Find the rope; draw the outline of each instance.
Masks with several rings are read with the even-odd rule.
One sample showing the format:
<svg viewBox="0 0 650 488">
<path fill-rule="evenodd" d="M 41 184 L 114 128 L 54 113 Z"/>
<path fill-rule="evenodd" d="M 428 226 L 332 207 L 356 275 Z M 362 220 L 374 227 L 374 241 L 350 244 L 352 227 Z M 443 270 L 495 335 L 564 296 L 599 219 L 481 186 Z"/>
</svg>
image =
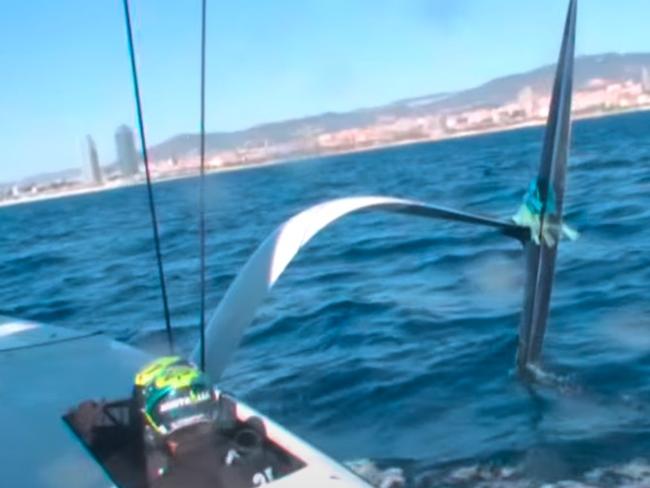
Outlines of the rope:
<svg viewBox="0 0 650 488">
<path fill-rule="evenodd" d="M 171 355 L 174 353 L 174 347 L 164 271 L 161 251 L 159 231 L 152 186 L 150 172 L 143 117 L 137 70 L 136 66 L 129 4 L 128 0 L 123 0 L 125 19 L 133 85 L 136 107 L 140 139 L 142 150 L 146 176 L 149 208 L 151 217 L 155 250 L 161 291 L 168 343 Z"/>
<path fill-rule="evenodd" d="M 205 236 L 206 232 L 205 227 L 205 72 L 206 36 L 206 0 L 202 0 L 201 35 L 201 69 L 200 92 L 200 180 L 199 203 L 199 229 L 200 251 L 200 365 L 202 370 L 205 371 L 205 319 L 206 297 L 205 256 Z"/>
</svg>

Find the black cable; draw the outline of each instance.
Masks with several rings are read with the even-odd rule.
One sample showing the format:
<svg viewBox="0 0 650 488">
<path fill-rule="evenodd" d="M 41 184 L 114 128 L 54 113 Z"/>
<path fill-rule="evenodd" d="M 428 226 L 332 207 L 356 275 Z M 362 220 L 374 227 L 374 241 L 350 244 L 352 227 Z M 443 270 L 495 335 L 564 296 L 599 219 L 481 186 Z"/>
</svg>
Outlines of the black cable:
<svg viewBox="0 0 650 488">
<path fill-rule="evenodd" d="M 200 360 L 201 369 L 205 371 L 205 297 L 206 293 L 205 266 L 205 70 L 206 36 L 206 0 L 202 0 L 202 16 L 201 21 L 202 25 L 201 36 L 201 64 L 200 97 L 200 180 L 199 203 L 199 222 L 200 256 Z"/>
<path fill-rule="evenodd" d="M 128 0 L 123 0 L 125 19 L 127 30 L 127 36 L 133 84 L 136 106 L 139 131 L 145 169 L 150 213 L 152 222 L 153 235 L 160 283 L 160 288 L 162 297 L 166 329 L 170 353 L 174 354 L 174 347 L 166 287 L 161 250 L 159 233 L 149 166 L 148 156 L 143 119 L 140 93 L 137 72 L 134 49 L 129 4 Z"/>
</svg>

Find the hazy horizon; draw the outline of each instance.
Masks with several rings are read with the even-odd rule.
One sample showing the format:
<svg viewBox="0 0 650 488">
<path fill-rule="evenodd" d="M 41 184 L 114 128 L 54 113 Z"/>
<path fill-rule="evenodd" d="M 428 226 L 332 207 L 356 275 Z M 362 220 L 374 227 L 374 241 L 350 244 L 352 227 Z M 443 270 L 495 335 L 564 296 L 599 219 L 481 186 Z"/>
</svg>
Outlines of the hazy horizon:
<svg viewBox="0 0 650 488">
<path fill-rule="evenodd" d="M 344 112 L 437 93 L 462 91 L 502 76 L 524 72 L 555 62 L 568 1 L 562 0 L 532 2 L 468 0 L 464 3 L 416 0 L 401 3 L 336 0 L 327 4 L 287 0 L 273 5 L 208 5 L 208 73 L 207 128 L 209 132 L 234 131 L 262 124 L 330 112 Z M 6 46 L 22 45 L 25 49 L 0 49 L 0 60 L 10 75 L 0 80 L 0 100 L 5 116 L 0 121 L 4 159 L 0 181 L 16 180 L 29 175 L 82 166 L 81 140 L 89 133 L 95 138 L 103 165 L 114 160 L 114 128 L 123 123 L 134 126 L 134 110 L 121 6 L 68 0 L 55 6 L 45 2 L 9 5 L 0 23 Z M 132 4 L 148 142 L 152 145 L 178 134 L 198 131 L 199 1 L 194 5 L 144 0 Z M 641 0 L 622 0 L 616 3 L 580 1 L 577 55 L 648 52 L 644 21 L 650 6 Z M 602 29 L 614 25 L 626 25 L 624 30 Z"/>
<path fill-rule="evenodd" d="M 524 72 L 506 73 L 491 79 L 483 81 L 476 85 L 454 91 L 449 91 L 445 93 L 426 93 L 385 101 L 373 106 L 362 106 L 336 111 L 325 111 L 317 113 L 313 113 L 286 119 L 261 121 L 255 124 L 231 130 L 215 131 L 208 131 L 207 134 L 224 133 L 236 133 L 272 124 L 280 124 L 294 120 L 298 120 L 330 114 L 341 114 L 387 106 L 397 103 L 421 98 L 436 97 L 446 98 L 455 94 L 474 89 L 494 81 L 531 72 L 540 69 L 554 66 L 556 63 L 548 63 Z M 84 163 L 80 161 L 77 166 L 70 166 L 27 174 L 11 181 L 0 179 L 0 184 L 6 184 L 21 181 L 28 181 L 53 174 L 79 172 L 84 173 Z M 646 52 L 629 52 L 625 53 L 613 52 L 576 56 L 576 60 L 583 58 L 596 57 L 608 55 L 624 56 L 629 55 L 650 55 L 650 50 Z M 147 140 L 148 149 L 163 143 L 175 137 L 198 134 L 198 129 L 192 132 L 171 134 L 162 140 L 156 141 Z M 100 166 L 105 167 L 116 164 L 115 158 L 111 160 L 101 159 Z M 135 124 L 125 124 L 132 129 L 136 138 L 138 133 Z"/>
</svg>

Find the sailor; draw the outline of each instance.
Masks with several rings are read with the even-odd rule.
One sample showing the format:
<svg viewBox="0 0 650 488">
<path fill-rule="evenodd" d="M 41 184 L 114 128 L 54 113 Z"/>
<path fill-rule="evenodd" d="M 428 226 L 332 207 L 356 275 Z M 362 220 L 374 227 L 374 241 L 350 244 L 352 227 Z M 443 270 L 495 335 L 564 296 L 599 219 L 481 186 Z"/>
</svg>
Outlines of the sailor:
<svg viewBox="0 0 650 488">
<path fill-rule="evenodd" d="M 217 413 L 217 399 L 208 377 L 193 364 L 177 356 L 171 356 L 158 359 L 147 365 L 135 377 L 133 404 L 137 404 L 140 419 L 134 419 L 142 423 L 145 449 L 147 457 L 147 469 L 150 479 L 161 476 L 165 473 L 170 458 L 175 456 L 180 448 L 188 449 L 194 444 L 193 440 L 212 434 Z"/>
</svg>

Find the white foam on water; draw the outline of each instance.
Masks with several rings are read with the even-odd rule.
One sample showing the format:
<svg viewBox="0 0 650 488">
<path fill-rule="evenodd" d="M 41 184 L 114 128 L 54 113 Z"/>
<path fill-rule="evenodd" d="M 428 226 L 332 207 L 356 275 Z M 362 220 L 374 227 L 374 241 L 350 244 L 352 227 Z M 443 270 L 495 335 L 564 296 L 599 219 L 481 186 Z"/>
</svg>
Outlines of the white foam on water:
<svg viewBox="0 0 650 488">
<path fill-rule="evenodd" d="M 402 488 L 406 486 L 406 480 L 402 469 L 398 467 L 392 467 L 385 469 L 381 469 L 372 461 L 368 459 L 362 459 L 345 462 L 344 464 L 355 473 L 377 488 Z"/>
<path fill-rule="evenodd" d="M 645 459 L 635 459 L 625 463 L 603 467 L 593 469 L 573 479 L 567 479 L 551 482 L 545 482 L 528 477 L 524 465 L 514 466 L 496 466 L 492 464 L 478 464 L 456 467 L 447 472 L 440 472 L 435 476 L 427 475 L 428 484 L 416 483 L 417 488 L 433 488 L 443 486 L 449 488 L 646 488 L 650 487 L 650 462 Z"/>
<path fill-rule="evenodd" d="M 35 329 L 40 327 L 36 324 L 25 322 L 10 322 L 0 325 L 0 339 L 23 332 Z"/>
</svg>

